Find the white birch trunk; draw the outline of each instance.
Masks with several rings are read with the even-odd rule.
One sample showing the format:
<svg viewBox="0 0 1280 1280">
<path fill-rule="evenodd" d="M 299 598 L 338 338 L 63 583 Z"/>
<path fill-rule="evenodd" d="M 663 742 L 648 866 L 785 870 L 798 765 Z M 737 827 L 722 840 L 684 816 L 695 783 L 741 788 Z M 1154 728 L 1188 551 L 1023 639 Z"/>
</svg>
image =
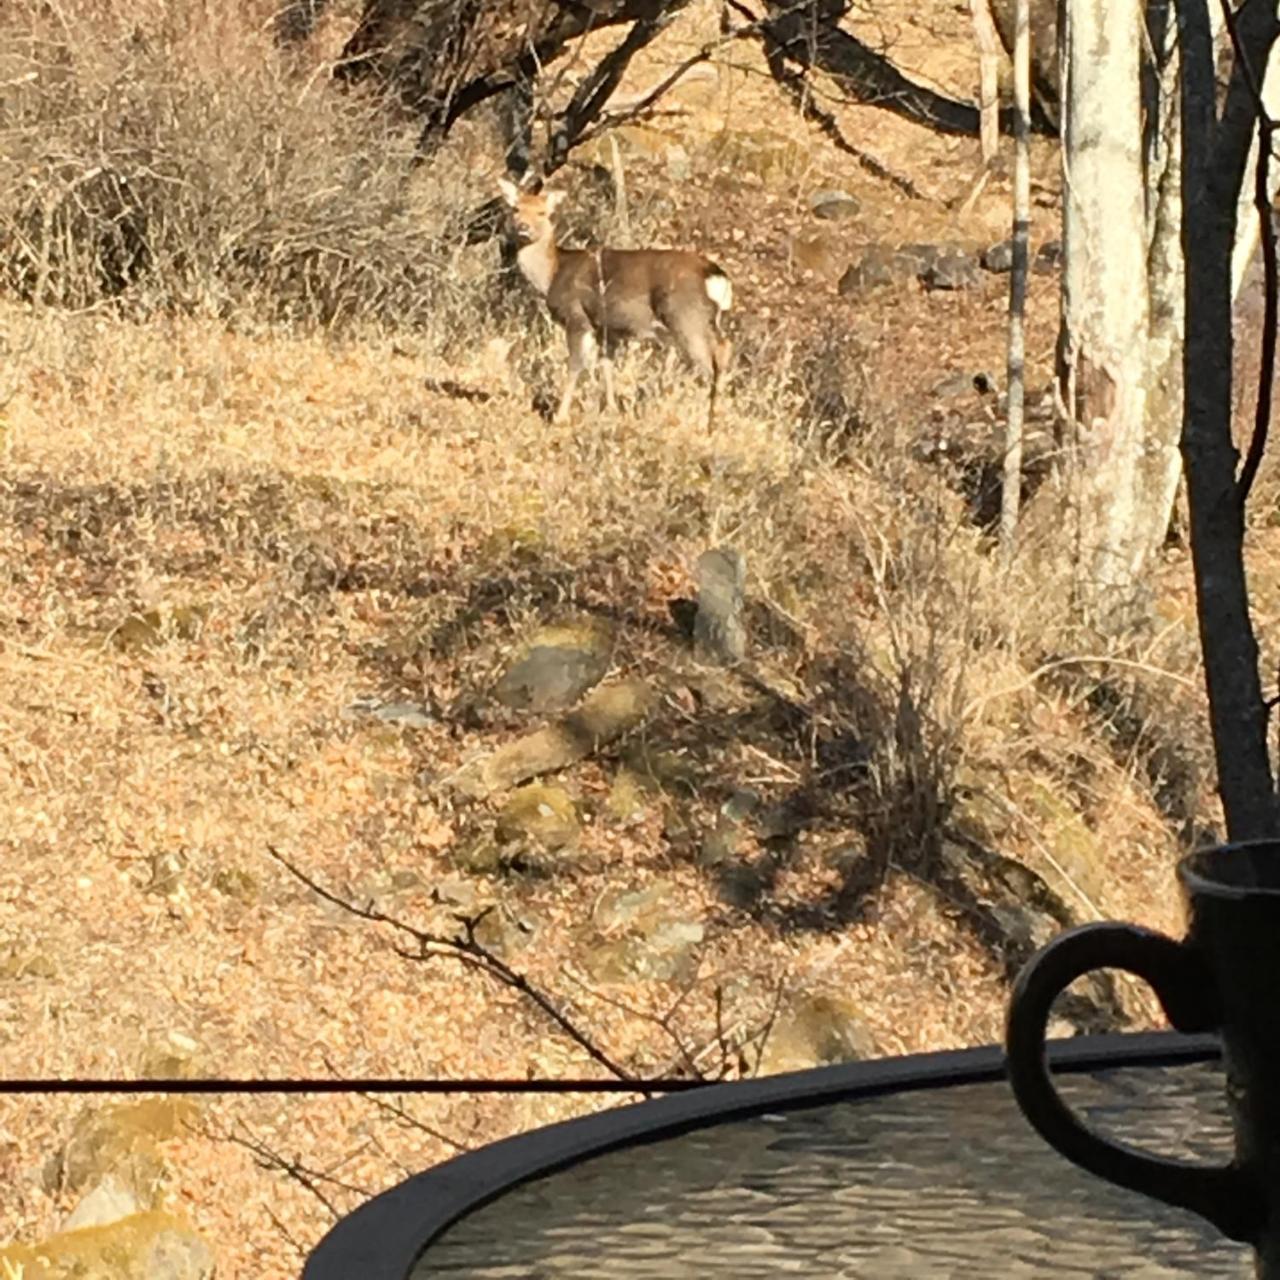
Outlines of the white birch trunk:
<svg viewBox="0 0 1280 1280">
<path fill-rule="evenodd" d="M 1146 435 L 1148 301 L 1146 208 L 1139 79 L 1143 14 L 1139 0 L 1068 0 L 1063 55 L 1064 257 L 1060 370 L 1076 455 L 1077 557 L 1082 604 L 1099 618 L 1128 604 L 1152 546 L 1152 477 Z"/>
<path fill-rule="evenodd" d="M 999 112 L 998 71 L 1000 50 L 999 37 L 989 6 L 989 0 L 970 0 L 970 8 L 979 58 L 979 109 L 981 154 L 984 165 L 990 165 L 997 155 L 999 142 Z"/>
</svg>

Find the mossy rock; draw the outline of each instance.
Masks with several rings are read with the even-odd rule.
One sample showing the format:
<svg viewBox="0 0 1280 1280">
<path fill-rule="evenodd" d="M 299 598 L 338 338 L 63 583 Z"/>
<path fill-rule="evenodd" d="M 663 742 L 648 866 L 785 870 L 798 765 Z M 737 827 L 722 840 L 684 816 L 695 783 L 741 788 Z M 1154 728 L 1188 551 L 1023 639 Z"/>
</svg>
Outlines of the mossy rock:
<svg viewBox="0 0 1280 1280">
<path fill-rule="evenodd" d="M 501 871 L 504 863 L 504 851 L 491 836 L 486 834 L 457 841 L 449 849 L 448 858 L 451 865 L 461 872 L 476 876 L 494 875 Z"/>
<path fill-rule="evenodd" d="M 122 1218 L 105 1225 L 67 1231 L 35 1246 L 12 1245 L 0 1246 L 0 1274 L 31 1280 L 211 1280 L 214 1274 L 214 1254 L 200 1236 L 172 1215 L 157 1211 L 149 1211 Z"/>
<path fill-rule="evenodd" d="M 847 998 L 826 994 L 802 993 L 790 1001 L 778 1016 L 760 1055 L 759 1074 L 768 1075 L 857 1060 L 875 1056 L 877 1048 L 874 1038 L 864 1022 L 859 1007 Z"/>
<path fill-rule="evenodd" d="M 489 755 L 476 759 L 450 777 L 452 787 L 476 799 L 523 783 L 536 776 L 560 770 L 597 751 L 641 723 L 653 705 L 653 695 L 641 680 L 625 679 L 592 690 L 579 706 L 552 724 L 509 743 Z"/>
<path fill-rule="evenodd" d="M 698 968 L 698 953 L 705 937 L 705 927 L 696 921 L 672 920 L 661 925 L 644 936 L 631 936 L 604 941 L 591 948 L 582 959 L 583 966 L 593 979 L 604 984 L 624 984 L 639 981 L 651 981 L 687 983 L 695 978 Z"/>
<path fill-rule="evenodd" d="M 999 775 L 989 774 L 971 765 L 961 765 L 956 774 L 954 822 L 956 826 L 984 844 L 997 845 L 1004 843 L 1013 823 L 1012 809 L 1003 795 L 1007 789 Z"/>
<path fill-rule="evenodd" d="M 296 485 L 301 494 L 321 501 L 328 504 L 335 505 L 344 498 L 346 492 L 345 483 L 336 477 L 315 473 L 297 476 Z"/>
<path fill-rule="evenodd" d="M 661 791 L 678 788 L 692 792 L 698 788 L 700 777 L 698 768 L 687 756 L 677 752 L 659 749 L 647 744 L 639 743 L 627 751 L 624 757 L 625 767 L 633 773 L 641 784 Z"/>
<path fill-rule="evenodd" d="M 541 628 L 526 643 L 495 686 L 494 695 L 499 702 L 510 708 L 541 712 L 567 709 L 602 679 L 608 669 L 613 643 L 613 629 L 605 620 L 588 619 L 580 623 L 562 624 Z"/>
<path fill-rule="evenodd" d="M 563 788 L 544 784 L 530 784 L 517 790 L 508 798 L 499 814 L 495 830 L 496 838 L 501 845 L 533 845 L 545 851 L 560 850 L 575 842 L 580 832 L 580 823 L 574 801 Z"/>
<path fill-rule="evenodd" d="M 659 790 L 651 780 L 624 765 L 616 774 L 605 802 L 605 809 L 610 818 L 623 826 L 631 826 L 643 821 L 648 812 L 650 804 Z"/>
<path fill-rule="evenodd" d="M 145 1079 L 165 1080 L 176 1079 L 199 1079 L 210 1074 L 201 1063 L 199 1057 L 199 1046 L 193 1039 L 172 1031 L 164 1040 L 143 1045 L 138 1057 L 138 1075 Z"/>
<path fill-rule="evenodd" d="M 49 1191 L 61 1188 L 77 1192 L 111 1172 L 119 1173 L 147 1200 L 165 1177 L 165 1167 L 158 1144 L 179 1136 L 199 1111 L 190 1099 L 157 1097 L 87 1109 L 75 1121 L 70 1137 L 61 1150 L 52 1156 L 44 1169 L 44 1182 Z"/>
</svg>

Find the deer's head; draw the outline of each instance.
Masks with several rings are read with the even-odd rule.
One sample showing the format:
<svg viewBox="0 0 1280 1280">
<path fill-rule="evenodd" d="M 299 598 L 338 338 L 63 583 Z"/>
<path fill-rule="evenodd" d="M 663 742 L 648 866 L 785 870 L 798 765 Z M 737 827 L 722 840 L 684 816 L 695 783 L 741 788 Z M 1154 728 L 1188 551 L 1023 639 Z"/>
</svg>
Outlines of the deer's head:
<svg viewBox="0 0 1280 1280">
<path fill-rule="evenodd" d="M 522 246 L 540 242 L 553 237 L 552 219 L 565 194 L 561 191 L 552 189 L 536 193 L 522 190 L 516 184 L 505 178 L 499 178 L 498 185 L 502 196 L 511 211 L 513 231 L 518 242 Z"/>
</svg>

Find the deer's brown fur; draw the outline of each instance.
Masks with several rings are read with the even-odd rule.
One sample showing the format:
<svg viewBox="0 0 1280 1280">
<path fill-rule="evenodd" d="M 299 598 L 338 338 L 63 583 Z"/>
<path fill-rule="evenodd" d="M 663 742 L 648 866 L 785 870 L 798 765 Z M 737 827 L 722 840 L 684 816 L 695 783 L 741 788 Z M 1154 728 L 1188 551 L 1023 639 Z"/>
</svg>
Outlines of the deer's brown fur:
<svg viewBox="0 0 1280 1280">
<path fill-rule="evenodd" d="M 722 269 L 701 254 L 685 250 L 562 249 L 556 242 L 552 218 L 563 192 L 526 193 L 504 178 L 498 185 L 511 210 L 521 273 L 546 300 L 550 313 L 565 332 L 569 351 L 569 374 L 555 417 L 560 421 L 568 415 L 579 376 L 600 358 L 607 406 L 616 409 L 611 357 L 614 346 L 621 340 L 670 336 L 690 362 L 711 378 L 709 422 L 732 347 L 721 331 L 721 317 L 732 305 L 732 285 Z"/>
</svg>

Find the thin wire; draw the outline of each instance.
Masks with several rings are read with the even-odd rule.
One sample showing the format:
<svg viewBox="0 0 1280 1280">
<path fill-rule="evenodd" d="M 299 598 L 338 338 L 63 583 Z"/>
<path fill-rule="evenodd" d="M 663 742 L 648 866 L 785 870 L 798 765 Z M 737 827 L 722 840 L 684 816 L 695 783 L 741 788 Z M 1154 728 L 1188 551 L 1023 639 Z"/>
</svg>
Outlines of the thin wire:
<svg viewBox="0 0 1280 1280">
<path fill-rule="evenodd" d="M 69 1094 L 328 1094 L 349 1092 L 442 1094 L 449 1093 L 481 1093 L 506 1094 L 619 1093 L 640 1094 L 681 1092 L 704 1087 L 716 1082 L 686 1079 L 624 1080 L 566 1078 L 560 1080 L 468 1078 L 428 1080 L 393 1078 L 197 1078 L 163 1078 L 132 1080 L 85 1078 L 28 1078 L 0 1079 L 0 1095 Z"/>
</svg>

